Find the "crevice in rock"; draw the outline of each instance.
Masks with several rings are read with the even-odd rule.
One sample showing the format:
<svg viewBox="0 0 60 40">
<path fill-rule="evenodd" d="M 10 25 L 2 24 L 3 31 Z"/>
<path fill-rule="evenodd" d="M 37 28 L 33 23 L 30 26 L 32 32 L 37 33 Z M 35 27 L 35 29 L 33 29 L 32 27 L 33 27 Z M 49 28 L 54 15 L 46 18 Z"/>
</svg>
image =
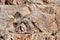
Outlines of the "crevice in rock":
<svg viewBox="0 0 60 40">
<path fill-rule="evenodd" d="M 36 27 L 39 31 L 40 32 L 42 33 L 43 31 L 37 27 L 37 24 L 36 26 L 34 22 L 31 23 L 35 26 L 33 27 Z"/>
</svg>

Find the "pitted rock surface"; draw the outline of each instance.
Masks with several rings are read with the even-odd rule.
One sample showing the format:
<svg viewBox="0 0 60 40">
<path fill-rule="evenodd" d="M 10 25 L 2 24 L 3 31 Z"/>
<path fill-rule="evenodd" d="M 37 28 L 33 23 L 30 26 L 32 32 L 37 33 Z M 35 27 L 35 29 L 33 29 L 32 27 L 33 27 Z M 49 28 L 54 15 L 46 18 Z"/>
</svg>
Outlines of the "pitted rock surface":
<svg viewBox="0 0 60 40">
<path fill-rule="evenodd" d="M 60 0 L 6 0 L 8 1 L 4 0 L 0 0 L 0 40 L 60 40 Z"/>
</svg>

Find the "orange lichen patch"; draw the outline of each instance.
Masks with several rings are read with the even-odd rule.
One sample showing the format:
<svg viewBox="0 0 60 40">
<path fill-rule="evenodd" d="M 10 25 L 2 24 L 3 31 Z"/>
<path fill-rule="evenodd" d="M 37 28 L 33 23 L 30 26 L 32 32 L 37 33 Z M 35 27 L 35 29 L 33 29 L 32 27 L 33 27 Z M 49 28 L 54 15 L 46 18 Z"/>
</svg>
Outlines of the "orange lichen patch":
<svg viewBox="0 0 60 40">
<path fill-rule="evenodd" d="M 5 4 L 5 0 L 1 0 L 1 3 L 2 5 Z"/>
<path fill-rule="evenodd" d="M 30 40 L 31 39 L 31 35 L 29 34 L 15 34 L 12 39 L 15 40 Z"/>
<path fill-rule="evenodd" d="M 55 11 L 53 7 L 45 7 L 43 10 L 44 13 L 53 14 L 55 13 Z"/>
<path fill-rule="evenodd" d="M 57 23 L 60 23 L 60 8 L 57 8 L 56 13 L 56 19 Z"/>
<path fill-rule="evenodd" d="M 12 27 L 13 23 L 13 20 L 15 19 L 12 18 L 8 21 L 7 26 L 8 27 Z"/>
</svg>

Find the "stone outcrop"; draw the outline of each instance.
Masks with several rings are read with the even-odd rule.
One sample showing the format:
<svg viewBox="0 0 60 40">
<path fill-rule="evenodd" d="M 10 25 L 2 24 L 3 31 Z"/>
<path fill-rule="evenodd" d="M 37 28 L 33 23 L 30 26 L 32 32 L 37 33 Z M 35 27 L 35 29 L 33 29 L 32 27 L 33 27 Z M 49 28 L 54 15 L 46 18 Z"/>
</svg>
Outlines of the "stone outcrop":
<svg viewBox="0 0 60 40">
<path fill-rule="evenodd" d="M 8 1 L 7 5 L 8 4 L 7 6 L 5 3 L 6 0 L 5 1 L 1 0 L 0 1 L 0 5 L 1 3 L 0 8 L 0 40 L 60 40 L 60 14 L 59 16 L 60 12 L 60 4 L 59 6 L 60 2 L 59 0 L 10 0 L 12 1 L 8 0 L 7 3 Z"/>
<path fill-rule="evenodd" d="M 3 5 L 25 5 L 27 3 L 31 3 L 42 4 L 60 4 L 60 0 L 0 0 L 0 4 Z"/>
<path fill-rule="evenodd" d="M 37 5 L 33 4 L 32 6 L 32 3 L 30 7 L 26 6 L 28 7 L 13 6 L 7 6 L 9 5 L 4 6 L 0 6 L 0 23 L 1 21 L 0 26 L 1 27 L 0 30 L 1 33 L 0 33 L 3 38 L 0 37 L 1 40 L 59 40 L 59 35 L 60 33 L 59 28 L 60 30 L 59 24 L 60 20 L 59 22 L 59 14 L 60 10 L 59 12 L 60 6 L 58 5 Z M 30 8 L 30 9 L 29 10 L 29 8 Z M 26 9 L 26 10 L 25 11 L 25 9 Z M 7 37 L 8 37 L 8 38 L 7 39 Z"/>
</svg>

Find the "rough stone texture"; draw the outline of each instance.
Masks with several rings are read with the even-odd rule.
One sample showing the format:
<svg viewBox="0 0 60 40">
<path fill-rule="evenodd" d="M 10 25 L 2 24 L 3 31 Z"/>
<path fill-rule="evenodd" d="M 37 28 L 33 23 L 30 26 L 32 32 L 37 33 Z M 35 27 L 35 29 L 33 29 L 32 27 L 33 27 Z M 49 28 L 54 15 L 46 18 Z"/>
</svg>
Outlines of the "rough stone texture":
<svg viewBox="0 0 60 40">
<path fill-rule="evenodd" d="M 13 0 L 13 3 L 12 0 L 10 0 L 12 1 L 8 0 L 8 5 L 3 5 L 5 4 L 3 0 L 0 0 L 1 1 L 0 4 L 1 2 L 0 9 L 0 40 L 60 40 L 60 1 L 58 0 Z M 15 3 L 18 2 L 18 4 Z"/>
<path fill-rule="evenodd" d="M 24 6 L 25 7 L 17 6 L 7 6 L 9 5 L 0 6 L 0 40 L 59 40 L 60 34 L 60 23 L 59 18 L 60 14 L 59 16 L 60 10 L 60 6 L 58 5 L 40 5 L 36 4 L 38 5 L 33 4 L 32 3 L 30 7 L 26 6 L 28 7 Z"/>
<path fill-rule="evenodd" d="M 41 4 L 60 4 L 60 0 L 0 0 L 0 5 L 6 5 L 4 4 L 8 5 L 6 4 L 11 5 L 22 5 L 22 6 L 28 3 L 31 4 L 29 3 Z"/>
</svg>

